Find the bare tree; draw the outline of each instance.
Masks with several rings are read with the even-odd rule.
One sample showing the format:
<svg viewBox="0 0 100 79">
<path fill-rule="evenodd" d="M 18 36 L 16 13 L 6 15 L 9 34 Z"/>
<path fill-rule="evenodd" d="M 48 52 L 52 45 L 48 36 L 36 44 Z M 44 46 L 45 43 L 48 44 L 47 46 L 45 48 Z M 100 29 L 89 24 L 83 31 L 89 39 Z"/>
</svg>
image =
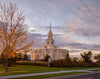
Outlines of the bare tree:
<svg viewBox="0 0 100 79">
<path fill-rule="evenodd" d="M 31 45 L 32 47 L 33 41 L 28 43 L 26 41 L 27 38 L 29 34 L 28 34 L 27 30 L 24 25 L 25 15 L 24 16 L 23 11 L 19 10 L 16 5 L 16 4 L 9 3 L 8 5 L 6 4 L 0 3 L 0 41 L 2 52 L 4 55 L 6 62 L 6 73 L 8 70 L 8 58 L 12 57 L 18 52 L 28 52 L 32 49 L 30 49 Z"/>
</svg>

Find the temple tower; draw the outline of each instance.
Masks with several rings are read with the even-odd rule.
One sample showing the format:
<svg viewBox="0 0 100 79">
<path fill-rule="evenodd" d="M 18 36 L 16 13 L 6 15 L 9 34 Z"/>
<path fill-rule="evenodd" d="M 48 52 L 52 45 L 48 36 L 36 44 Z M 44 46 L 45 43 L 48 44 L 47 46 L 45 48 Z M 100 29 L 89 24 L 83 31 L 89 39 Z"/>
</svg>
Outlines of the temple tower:
<svg viewBox="0 0 100 79">
<path fill-rule="evenodd" d="M 49 45 L 54 45 L 54 41 L 52 32 L 51 27 L 51 22 L 50 24 L 50 28 L 48 33 L 48 37 L 46 41 L 46 44 Z"/>
</svg>

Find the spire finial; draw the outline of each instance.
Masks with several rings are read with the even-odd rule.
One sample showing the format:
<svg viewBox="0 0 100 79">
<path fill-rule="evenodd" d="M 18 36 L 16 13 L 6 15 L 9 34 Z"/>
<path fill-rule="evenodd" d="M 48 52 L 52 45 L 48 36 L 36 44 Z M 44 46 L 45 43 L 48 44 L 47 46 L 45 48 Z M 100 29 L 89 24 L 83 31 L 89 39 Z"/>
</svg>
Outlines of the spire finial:
<svg viewBox="0 0 100 79">
<path fill-rule="evenodd" d="M 51 20 L 50 22 L 50 31 L 51 29 Z"/>
</svg>

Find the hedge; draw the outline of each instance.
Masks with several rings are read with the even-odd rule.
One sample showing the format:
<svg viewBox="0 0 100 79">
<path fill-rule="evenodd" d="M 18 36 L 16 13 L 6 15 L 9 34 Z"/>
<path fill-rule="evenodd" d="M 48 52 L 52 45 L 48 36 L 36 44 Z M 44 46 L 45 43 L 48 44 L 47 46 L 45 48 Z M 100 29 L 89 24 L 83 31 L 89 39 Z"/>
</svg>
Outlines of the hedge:
<svg viewBox="0 0 100 79">
<path fill-rule="evenodd" d="M 70 62 L 70 63 L 65 61 L 61 61 L 57 60 L 59 61 L 53 61 L 50 63 L 51 67 L 91 67 L 100 66 L 96 63 L 86 63 L 80 62 L 82 63 L 77 62 L 79 63 Z"/>
<path fill-rule="evenodd" d="M 41 66 L 48 66 L 48 62 L 38 61 L 16 61 L 16 65 L 28 65 Z"/>
</svg>

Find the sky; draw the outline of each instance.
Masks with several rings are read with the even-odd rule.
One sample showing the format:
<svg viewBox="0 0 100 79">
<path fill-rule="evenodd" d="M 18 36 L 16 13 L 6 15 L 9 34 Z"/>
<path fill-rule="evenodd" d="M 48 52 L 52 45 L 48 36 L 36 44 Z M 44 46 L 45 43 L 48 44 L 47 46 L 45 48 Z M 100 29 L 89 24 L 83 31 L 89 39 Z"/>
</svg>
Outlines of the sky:
<svg viewBox="0 0 100 79">
<path fill-rule="evenodd" d="M 27 25 L 28 29 L 29 33 L 30 31 L 30 37 L 29 35 L 28 41 L 34 40 L 33 49 L 38 48 L 40 48 L 41 45 L 45 45 L 45 41 L 47 37 L 48 32 L 50 24 L 51 21 L 52 31 L 54 36 L 53 37 L 55 40 L 55 45 L 59 45 L 62 48 L 67 49 L 69 50 L 71 54 L 77 55 L 81 52 L 87 51 L 90 50 L 95 54 L 96 53 L 100 53 L 100 0 L 0 0 L 2 1 L 0 2 L 9 3 L 9 2 L 17 4 L 18 8 L 24 11 L 25 17 L 26 15 L 25 25 Z"/>
</svg>

